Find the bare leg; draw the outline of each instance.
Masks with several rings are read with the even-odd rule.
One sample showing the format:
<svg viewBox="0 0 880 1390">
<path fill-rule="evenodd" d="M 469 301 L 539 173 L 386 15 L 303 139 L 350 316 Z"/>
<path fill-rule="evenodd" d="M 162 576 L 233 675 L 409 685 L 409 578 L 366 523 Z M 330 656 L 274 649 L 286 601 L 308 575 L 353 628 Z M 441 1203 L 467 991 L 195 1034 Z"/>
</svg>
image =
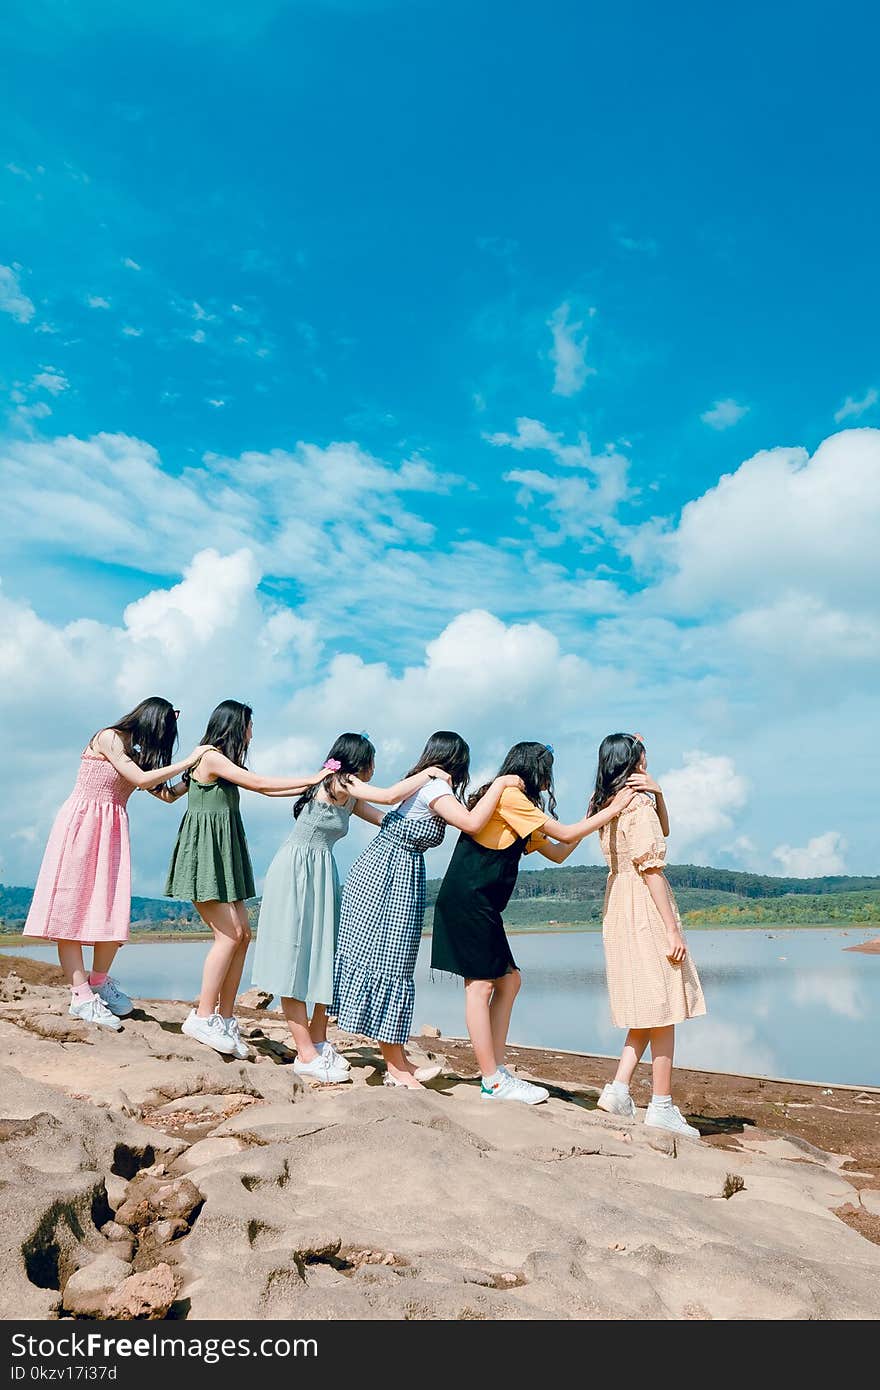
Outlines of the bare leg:
<svg viewBox="0 0 880 1390">
<path fill-rule="evenodd" d="M 220 991 L 219 1002 L 219 1012 L 222 1018 L 231 1018 L 234 1013 L 235 1002 L 242 977 L 247 952 L 252 939 L 248 915 L 244 902 L 240 901 L 232 905 L 236 910 L 240 928 L 240 935 L 237 946 Z"/>
<path fill-rule="evenodd" d="M 113 941 L 95 944 L 93 952 L 93 973 L 108 974 L 120 944 Z"/>
<path fill-rule="evenodd" d="M 513 1004 L 521 987 L 521 975 L 519 970 L 511 970 L 506 975 L 494 981 L 494 991 L 489 1008 L 495 1060 L 498 1065 L 503 1065 Z M 482 1073 L 487 1076 L 492 1073 Z"/>
<path fill-rule="evenodd" d="M 313 1045 L 315 1046 L 326 1041 L 327 1037 L 327 1005 L 318 1003 L 314 1007 L 309 1029 L 310 1037 Z"/>
<path fill-rule="evenodd" d="M 630 1029 L 627 1035 L 616 1074 L 614 1080 L 628 1086 L 636 1068 L 642 1057 L 652 1036 L 651 1030 L 643 1029 Z"/>
<path fill-rule="evenodd" d="M 650 1035 L 652 1062 L 653 1094 L 659 1096 L 671 1096 L 671 1084 L 674 1050 L 674 1025 L 664 1027 L 650 1030 Z"/>
<path fill-rule="evenodd" d="M 59 963 L 71 988 L 79 987 L 88 983 L 88 974 L 84 967 L 82 947 L 78 941 L 66 941 L 58 940 L 56 944 L 58 949 Z"/>
<path fill-rule="evenodd" d="M 318 1055 L 310 1032 L 307 1011 L 305 1002 L 288 997 L 281 997 L 281 1008 L 296 1047 L 299 1060 L 304 1063 L 313 1062 Z"/>
<path fill-rule="evenodd" d="M 197 1012 L 200 1017 L 210 1017 L 225 1002 L 222 995 L 226 978 L 232 969 L 236 958 L 241 958 L 234 984 L 237 988 L 250 935 L 249 928 L 243 926 L 238 910 L 244 904 L 209 901 L 194 904 L 201 918 L 213 933 L 214 941 L 208 952 L 203 969 L 202 985 Z"/>
<path fill-rule="evenodd" d="M 465 979 L 465 1021 L 481 1076 L 493 1076 L 497 1070 L 491 1008 L 492 999 L 497 982 L 489 980 Z"/>
<path fill-rule="evenodd" d="M 394 1079 L 413 1089 L 423 1089 L 422 1084 L 415 1079 L 413 1066 L 406 1055 L 403 1045 L 399 1044 L 392 1044 L 380 1041 L 378 1045 L 382 1056 L 385 1061 L 388 1072 Z"/>
</svg>

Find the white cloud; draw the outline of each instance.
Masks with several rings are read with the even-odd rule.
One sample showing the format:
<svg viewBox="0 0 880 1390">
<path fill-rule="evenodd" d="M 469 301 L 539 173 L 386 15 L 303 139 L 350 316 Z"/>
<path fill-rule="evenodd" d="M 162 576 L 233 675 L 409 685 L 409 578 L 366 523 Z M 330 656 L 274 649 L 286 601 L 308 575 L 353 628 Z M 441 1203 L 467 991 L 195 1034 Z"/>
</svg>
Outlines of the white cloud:
<svg viewBox="0 0 880 1390">
<path fill-rule="evenodd" d="M 93 309 L 110 309 L 110 303 L 106 298 L 96 295 L 90 295 L 87 299 L 88 306 Z"/>
<path fill-rule="evenodd" d="M 20 266 L 15 266 L 0 265 L 0 312 L 8 313 L 19 322 L 28 324 L 35 312 L 34 304 L 21 288 L 20 279 Z"/>
<path fill-rule="evenodd" d="M 586 353 L 589 341 L 587 335 L 578 336 L 584 326 L 583 321 L 570 322 L 571 305 L 565 302 L 556 309 L 547 323 L 552 332 L 553 344 L 549 354 L 555 369 L 553 393 L 569 398 L 581 390 L 588 376 L 595 374 L 595 369 L 586 365 Z"/>
<path fill-rule="evenodd" d="M 731 398 L 717 400 L 711 408 L 703 412 L 700 417 L 701 421 L 717 431 L 723 431 L 735 425 L 748 413 L 749 407 L 741 404 Z"/>
<path fill-rule="evenodd" d="M 616 242 L 625 250 L 653 256 L 657 254 L 659 248 L 657 242 L 651 238 L 635 238 L 619 235 Z"/>
<path fill-rule="evenodd" d="M 198 329 L 189 335 L 190 340 L 198 344 L 203 344 L 206 340 L 206 335 L 203 329 Z"/>
<path fill-rule="evenodd" d="M 225 406 L 226 402 L 223 398 L 207 398 L 206 403 L 215 408 L 220 408 Z"/>
<path fill-rule="evenodd" d="M 141 266 L 136 261 L 129 257 L 123 258 L 123 266 L 135 271 L 141 271 Z"/>
<path fill-rule="evenodd" d="M 45 391 L 54 396 L 58 396 L 69 388 L 69 382 L 64 373 L 50 366 L 44 366 L 39 373 L 34 376 L 31 383 L 32 387 Z"/>
<path fill-rule="evenodd" d="M 875 405 L 879 398 L 877 388 L 871 387 L 860 400 L 848 396 L 841 407 L 834 413 L 834 419 L 837 424 L 851 418 L 858 418 Z"/>
<path fill-rule="evenodd" d="M 731 828 L 735 814 L 743 809 L 748 799 L 748 782 L 738 771 L 732 758 L 726 755 L 713 755 L 698 750 L 684 753 L 683 766 L 664 773 L 660 779 L 669 810 L 671 827 L 670 840 L 673 853 L 677 857 L 684 847 L 704 843 Z"/>
<path fill-rule="evenodd" d="M 550 431 L 539 421 L 526 416 L 516 419 L 516 434 L 499 432 L 483 436 L 495 447 L 509 447 L 517 451 L 544 451 L 565 468 L 579 468 L 591 473 L 592 481 L 568 476 L 557 477 L 539 470 L 512 470 L 504 475 L 506 481 L 519 485 L 517 501 L 527 508 L 535 496 L 544 498 L 556 530 L 542 533 L 539 538 L 547 542 L 557 543 L 569 536 L 587 537 L 601 524 L 610 520 L 619 506 L 630 494 L 628 483 L 629 460 L 610 445 L 600 454 L 593 453 L 587 435 L 580 432 L 577 444 L 565 444 L 561 434 Z"/>
<path fill-rule="evenodd" d="M 756 454 L 683 509 L 677 526 L 657 522 L 620 539 L 646 573 L 653 564 L 666 575 L 647 598 L 654 610 L 698 614 L 717 609 L 732 616 L 734 638 L 756 642 L 760 650 L 787 630 L 789 643 L 800 641 L 805 657 L 813 646 L 821 657 L 823 634 L 833 650 L 852 649 L 864 638 L 865 656 L 876 618 L 875 597 L 880 585 L 880 431 L 863 428 L 837 433 L 824 441 L 811 458 L 805 449 L 779 448 Z"/>
<path fill-rule="evenodd" d="M 136 338 L 142 336 L 143 330 L 131 325 L 125 325 L 122 329 L 122 333 L 124 336 Z"/>
<path fill-rule="evenodd" d="M 773 857 L 781 867 L 781 871 L 785 876 L 804 878 L 841 875 L 846 872 L 845 857 L 846 841 L 840 832 L 828 831 L 809 840 L 806 846 L 798 848 L 785 844 L 777 846 L 773 851 Z"/>
</svg>

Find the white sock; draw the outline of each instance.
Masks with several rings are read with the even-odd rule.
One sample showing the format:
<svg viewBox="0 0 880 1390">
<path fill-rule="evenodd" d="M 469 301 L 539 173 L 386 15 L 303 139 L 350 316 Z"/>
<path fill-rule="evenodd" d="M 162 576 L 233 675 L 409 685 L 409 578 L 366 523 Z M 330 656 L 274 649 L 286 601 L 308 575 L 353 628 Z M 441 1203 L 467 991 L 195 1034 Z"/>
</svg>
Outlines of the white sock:
<svg viewBox="0 0 880 1390">
<path fill-rule="evenodd" d="M 629 1084 L 616 1080 L 609 1084 L 612 1092 L 622 1098 L 629 1096 L 630 1092 Z"/>
<path fill-rule="evenodd" d="M 672 1099 L 671 1095 L 664 1095 L 664 1096 L 653 1094 L 652 1097 L 651 1104 L 656 1107 L 663 1108 L 671 1107 L 672 1103 Z"/>
<path fill-rule="evenodd" d="M 488 1088 L 498 1085 L 503 1079 L 503 1074 L 500 1070 L 496 1070 L 491 1076 L 483 1076 L 482 1079 L 483 1084 Z"/>
</svg>

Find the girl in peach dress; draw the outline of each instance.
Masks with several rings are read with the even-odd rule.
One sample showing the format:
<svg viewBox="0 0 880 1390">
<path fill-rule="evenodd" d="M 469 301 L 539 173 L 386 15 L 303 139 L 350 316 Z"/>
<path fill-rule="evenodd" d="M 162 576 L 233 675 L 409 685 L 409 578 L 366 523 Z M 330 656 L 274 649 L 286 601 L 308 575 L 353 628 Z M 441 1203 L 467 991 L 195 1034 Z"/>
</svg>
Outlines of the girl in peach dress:
<svg viewBox="0 0 880 1390">
<path fill-rule="evenodd" d="M 612 1022 L 628 1032 L 614 1082 L 604 1087 L 597 1105 L 607 1112 L 634 1118 L 636 1109 L 628 1088 L 634 1071 L 650 1043 L 654 1091 L 644 1123 L 688 1138 L 700 1139 L 699 1131 L 688 1124 L 672 1102 L 671 1087 L 675 1024 L 707 1013 L 699 978 L 684 939 L 678 909 L 664 874 L 669 819 L 661 787 L 647 774 L 646 749 L 639 734 L 612 734 L 600 745 L 596 783 L 589 814 L 601 811 L 627 782 L 640 792 L 618 818 L 600 829 L 600 844 L 609 869 L 603 915 L 603 940 Z"/>
<path fill-rule="evenodd" d="M 170 762 L 177 736 L 177 712 L 167 700 L 152 696 L 113 724 L 94 735 L 83 752 L 75 788 L 58 812 L 50 834 L 23 934 L 57 942 L 60 964 L 71 988 L 70 1015 L 116 1032 L 121 1026 L 118 1020 L 131 1012 L 133 1003 L 108 974 L 118 947 L 129 938 L 131 889 L 129 826 L 126 804 L 133 790 L 142 789 L 171 804 L 187 790 L 182 782 L 170 786 L 171 780 L 193 765 L 202 749 L 175 763 Z M 93 969 L 88 973 L 83 962 L 83 945 L 93 945 Z"/>
</svg>

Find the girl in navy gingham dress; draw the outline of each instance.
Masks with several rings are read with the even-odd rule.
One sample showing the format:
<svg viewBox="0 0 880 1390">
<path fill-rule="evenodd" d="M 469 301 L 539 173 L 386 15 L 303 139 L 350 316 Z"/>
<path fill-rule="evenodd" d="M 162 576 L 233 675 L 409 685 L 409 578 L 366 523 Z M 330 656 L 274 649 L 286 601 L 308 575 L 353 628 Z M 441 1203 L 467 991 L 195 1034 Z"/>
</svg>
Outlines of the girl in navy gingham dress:
<svg viewBox="0 0 880 1390">
<path fill-rule="evenodd" d="M 341 1029 L 377 1039 L 386 1065 L 385 1084 L 421 1090 L 421 1083 L 403 1047 L 410 1035 L 415 995 L 414 972 L 425 912 L 425 878 L 424 851 L 442 843 L 447 823 L 473 834 L 483 828 L 491 817 L 506 786 L 522 786 L 517 777 L 498 777 L 471 811 L 459 800 L 469 778 L 469 747 L 461 736 L 448 730 L 433 733 L 409 777 L 429 767 L 441 768 L 450 781 L 434 778 L 383 819 L 379 834 L 352 866 L 343 891 L 338 944 L 335 961 L 333 1009 Z"/>
</svg>

